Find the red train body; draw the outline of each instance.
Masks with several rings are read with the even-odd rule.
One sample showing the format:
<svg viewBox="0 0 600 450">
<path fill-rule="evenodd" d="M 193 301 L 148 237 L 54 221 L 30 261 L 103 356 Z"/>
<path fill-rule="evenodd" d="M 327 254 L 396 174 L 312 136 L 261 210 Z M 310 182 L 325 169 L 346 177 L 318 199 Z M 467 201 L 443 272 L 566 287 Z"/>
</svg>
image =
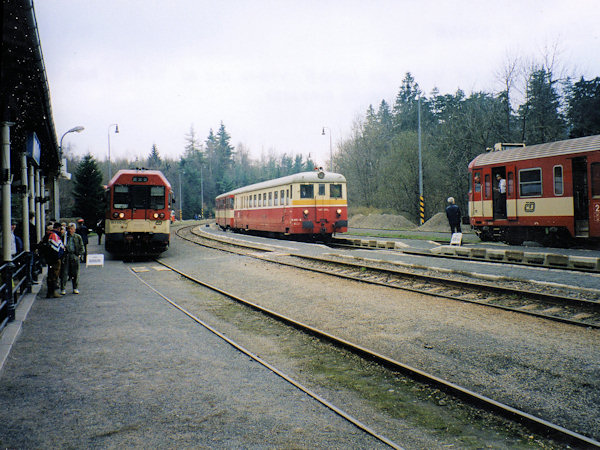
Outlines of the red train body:
<svg viewBox="0 0 600 450">
<path fill-rule="evenodd" d="M 105 246 L 107 251 L 111 253 L 133 255 L 157 255 L 168 249 L 170 237 L 170 215 L 171 185 L 160 171 L 148 170 L 120 170 L 110 181 L 106 189 Z"/>
<path fill-rule="evenodd" d="M 345 177 L 341 174 L 318 171 L 300 173 L 244 187 L 221 195 L 216 198 L 216 223 L 223 229 L 231 229 L 235 231 L 256 231 L 277 233 L 288 235 L 330 236 L 335 233 L 347 231 L 347 194 Z"/>
<path fill-rule="evenodd" d="M 520 244 L 526 240 L 560 245 L 572 239 L 600 240 L 600 135 L 529 146 L 507 144 L 503 148 L 480 155 L 469 164 L 470 179 L 469 212 L 471 226 L 483 240 L 500 240 L 513 244 Z M 506 181 L 505 202 L 498 191 L 496 179 L 498 174 Z"/>
</svg>

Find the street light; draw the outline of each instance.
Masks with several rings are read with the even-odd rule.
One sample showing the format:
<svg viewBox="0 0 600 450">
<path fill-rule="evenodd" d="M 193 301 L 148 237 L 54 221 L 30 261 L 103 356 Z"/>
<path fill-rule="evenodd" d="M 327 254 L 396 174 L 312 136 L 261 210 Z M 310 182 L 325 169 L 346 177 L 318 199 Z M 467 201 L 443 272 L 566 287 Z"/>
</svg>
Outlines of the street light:
<svg viewBox="0 0 600 450">
<path fill-rule="evenodd" d="M 332 145 L 332 139 L 331 132 L 330 128 L 324 126 L 322 129 L 322 135 L 326 135 L 325 130 L 327 129 L 329 133 L 330 141 L 330 163 L 329 168 L 332 173 L 333 171 L 333 164 Z"/>
<path fill-rule="evenodd" d="M 119 133 L 118 124 L 114 123 L 109 125 L 108 130 L 108 179 L 109 183 L 112 177 L 111 163 L 110 148 L 110 131 L 111 127 L 115 126 L 115 134 Z"/>
<path fill-rule="evenodd" d="M 77 126 L 70 129 L 64 133 L 61 137 L 59 145 L 59 174 L 55 180 L 54 191 L 54 204 L 55 208 L 54 215 L 58 221 L 60 218 L 60 200 L 58 180 L 62 172 L 63 148 L 63 140 L 66 135 L 70 133 L 79 133 L 84 130 L 84 126 Z"/>
</svg>

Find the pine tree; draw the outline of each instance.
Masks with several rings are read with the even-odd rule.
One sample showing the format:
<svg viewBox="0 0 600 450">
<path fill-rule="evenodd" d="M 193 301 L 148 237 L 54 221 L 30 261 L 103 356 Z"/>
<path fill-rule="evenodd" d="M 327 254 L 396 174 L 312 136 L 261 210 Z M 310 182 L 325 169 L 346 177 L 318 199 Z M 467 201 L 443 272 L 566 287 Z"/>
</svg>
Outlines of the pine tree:
<svg viewBox="0 0 600 450">
<path fill-rule="evenodd" d="M 153 169 L 159 170 L 161 168 L 162 162 L 156 144 L 153 144 L 152 147 L 151 152 L 147 160 L 148 168 Z"/>
<path fill-rule="evenodd" d="M 574 84 L 569 90 L 568 107 L 567 115 L 569 120 L 570 130 L 570 137 L 574 138 L 600 134 L 600 76 L 586 82 L 582 76 L 580 81 Z"/>
<path fill-rule="evenodd" d="M 102 185 L 102 174 L 96 161 L 91 154 L 87 154 L 79 164 L 75 172 L 73 193 L 74 199 L 74 210 L 77 216 L 82 217 L 88 225 L 95 224 L 104 214 L 104 189 Z"/>
</svg>

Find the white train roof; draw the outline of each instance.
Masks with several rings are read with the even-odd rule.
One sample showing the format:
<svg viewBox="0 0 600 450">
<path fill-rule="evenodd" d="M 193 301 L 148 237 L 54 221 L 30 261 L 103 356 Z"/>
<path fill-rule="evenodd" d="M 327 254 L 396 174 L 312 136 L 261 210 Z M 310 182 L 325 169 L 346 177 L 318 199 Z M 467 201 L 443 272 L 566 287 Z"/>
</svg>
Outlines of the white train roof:
<svg viewBox="0 0 600 450">
<path fill-rule="evenodd" d="M 341 174 L 329 172 L 311 171 L 309 172 L 303 172 L 283 177 L 249 185 L 217 196 L 217 198 L 249 192 L 277 187 L 283 185 L 287 185 L 295 183 L 322 183 L 327 182 L 332 183 L 342 183 L 346 182 L 345 177 Z M 323 174 L 321 179 L 318 174 Z"/>
<path fill-rule="evenodd" d="M 535 159 L 563 155 L 596 151 L 600 151 L 600 135 L 572 139 L 521 147 L 498 151 L 492 151 L 479 155 L 470 163 L 469 167 L 478 167 L 493 164 L 501 164 L 531 159 Z"/>
</svg>

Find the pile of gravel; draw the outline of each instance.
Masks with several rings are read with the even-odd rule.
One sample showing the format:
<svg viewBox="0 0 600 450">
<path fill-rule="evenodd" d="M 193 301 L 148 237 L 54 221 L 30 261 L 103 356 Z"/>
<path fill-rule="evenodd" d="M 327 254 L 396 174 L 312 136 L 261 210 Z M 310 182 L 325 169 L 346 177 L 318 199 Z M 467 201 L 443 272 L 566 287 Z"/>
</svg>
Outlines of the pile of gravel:
<svg viewBox="0 0 600 450">
<path fill-rule="evenodd" d="M 366 228 L 388 230 L 413 229 L 417 226 L 412 222 L 401 215 L 383 214 L 371 214 L 366 216 L 361 214 L 357 214 L 349 219 L 349 227 L 354 228 Z"/>
<path fill-rule="evenodd" d="M 421 231 L 428 231 L 445 232 L 449 231 L 449 227 L 448 220 L 445 213 L 440 212 L 436 214 L 417 229 Z"/>
</svg>

